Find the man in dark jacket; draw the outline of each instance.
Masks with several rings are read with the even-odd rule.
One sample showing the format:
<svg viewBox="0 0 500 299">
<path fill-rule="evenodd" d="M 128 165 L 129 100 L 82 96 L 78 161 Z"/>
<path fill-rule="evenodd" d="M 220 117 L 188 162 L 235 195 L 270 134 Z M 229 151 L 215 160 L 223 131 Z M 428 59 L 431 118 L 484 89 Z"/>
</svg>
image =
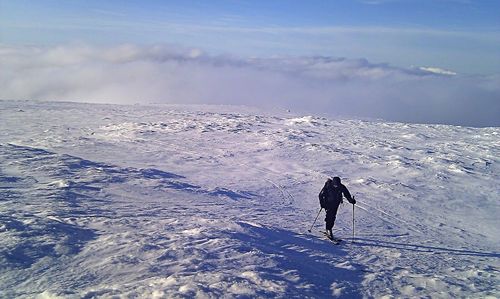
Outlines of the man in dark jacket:
<svg viewBox="0 0 500 299">
<path fill-rule="evenodd" d="M 335 220 L 339 205 L 343 202 L 343 195 L 351 204 L 355 204 L 356 202 L 354 198 L 352 198 L 347 188 L 341 183 L 341 179 L 338 177 L 333 177 L 333 179 L 330 178 L 329 177 L 324 186 L 319 194 L 320 206 L 326 210 L 326 216 L 325 220 L 326 224 L 326 233 L 329 238 L 333 239 L 332 229 L 334 225 Z"/>
</svg>

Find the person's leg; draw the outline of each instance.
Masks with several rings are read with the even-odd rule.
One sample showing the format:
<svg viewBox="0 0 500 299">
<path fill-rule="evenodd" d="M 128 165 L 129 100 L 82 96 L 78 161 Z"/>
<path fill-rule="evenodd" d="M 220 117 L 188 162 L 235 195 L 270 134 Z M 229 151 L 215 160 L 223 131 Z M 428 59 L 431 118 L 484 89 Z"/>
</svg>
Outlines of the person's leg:
<svg viewBox="0 0 500 299">
<path fill-rule="evenodd" d="M 332 229 L 335 221 L 336 216 L 332 209 L 328 209 L 327 211 L 326 209 L 326 215 L 325 219 L 326 225 L 326 230 L 328 231 Z"/>
<path fill-rule="evenodd" d="M 326 219 L 325 217 L 326 225 L 326 230 L 327 234 L 331 237 L 333 237 L 333 235 L 332 230 L 336 219 L 336 215 L 338 210 L 339 205 L 337 205 L 327 210 L 326 211 Z"/>
<path fill-rule="evenodd" d="M 326 216 L 325 220 L 326 224 L 326 234 L 330 237 L 332 237 L 332 228 L 333 228 L 336 216 L 336 213 L 334 213 L 333 209 L 330 209 L 326 210 Z"/>
</svg>

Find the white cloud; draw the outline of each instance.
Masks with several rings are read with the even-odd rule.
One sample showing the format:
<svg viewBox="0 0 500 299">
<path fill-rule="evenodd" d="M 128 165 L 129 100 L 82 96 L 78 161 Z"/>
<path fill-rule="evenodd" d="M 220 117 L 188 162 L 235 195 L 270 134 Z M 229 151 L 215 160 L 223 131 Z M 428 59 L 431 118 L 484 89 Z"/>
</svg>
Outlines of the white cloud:
<svg viewBox="0 0 500 299">
<path fill-rule="evenodd" d="M 457 73 L 452 71 L 440 68 L 434 67 L 419 67 L 420 70 L 425 71 L 436 74 L 447 75 L 452 76 L 457 75 Z"/>
<path fill-rule="evenodd" d="M 446 123 L 477 126 L 500 125 L 500 76 L 449 76 L 429 72 L 429 68 L 423 69 L 402 69 L 383 64 L 372 64 L 366 60 L 323 57 L 286 57 L 262 59 L 245 59 L 227 56 L 208 56 L 198 49 L 189 49 L 161 46 L 140 47 L 132 45 L 104 48 L 81 45 L 48 48 L 28 47 L 0 47 L 0 99 L 68 100 L 75 101 L 116 103 L 158 102 L 175 103 L 241 104 L 262 107 L 280 107 L 297 111 L 377 118 L 410 122 Z"/>
</svg>

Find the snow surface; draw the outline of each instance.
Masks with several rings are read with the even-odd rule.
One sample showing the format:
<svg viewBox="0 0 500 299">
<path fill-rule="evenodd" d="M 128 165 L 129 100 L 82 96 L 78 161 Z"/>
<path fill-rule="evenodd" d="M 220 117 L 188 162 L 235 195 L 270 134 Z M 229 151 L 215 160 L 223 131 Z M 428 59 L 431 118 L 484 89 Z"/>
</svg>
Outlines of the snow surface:
<svg viewBox="0 0 500 299">
<path fill-rule="evenodd" d="M 473 128 L 439 125 L 425 125 L 324 118 L 255 111 L 241 107 L 167 106 L 128 106 L 0 100 L 0 298 L 106 298 L 110 297 L 173 298 L 323 297 L 370 298 L 414 297 L 457 298 L 461 297 L 492 298 L 500 296 L 499 162 L 500 152 L 500 128 Z M 327 177 L 339 175 L 358 201 L 355 212 L 356 234 L 352 244 L 352 206 L 344 203 L 337 218 L 335 235 L 346 241 L 336 247 L 320 237 L 324 215 L 323 211 L 311 234 L 307 232 L 319 210 L 317 195 Z"/>
</svg>

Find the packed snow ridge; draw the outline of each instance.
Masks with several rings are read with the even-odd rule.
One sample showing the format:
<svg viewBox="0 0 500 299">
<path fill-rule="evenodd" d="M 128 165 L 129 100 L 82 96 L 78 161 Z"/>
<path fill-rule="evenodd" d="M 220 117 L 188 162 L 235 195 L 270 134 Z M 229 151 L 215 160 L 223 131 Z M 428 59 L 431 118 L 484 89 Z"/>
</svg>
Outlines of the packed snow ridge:
<svg viewBox="0 0 500 299">
<path fill-rule="evenodd" d="M 419 297 L 448 298 L 496 298 L 500 293 L 499 177 L 500 129 L 376 122 L 295 115 L 287 113 L 262 113 L 241 108 L 155 105 L 149 106 L 130 106 L 0 100 L 0 298 L 100 298 L 123 297 L 158 298 L 246 298 L 251 297 L 306 298 L 402 298 Z M 344 202 L 337 217 L 334 234 L 345 241 L 337 246 L 323 239 L 319 231 L 324 228 L 323 211 L 311 232 L 307 232 L 319 210 L 318 193 L 329 176 L 340 176 L 356 199 L 354 239 L 352 233 L 353 206 Z"/>
</svg>

